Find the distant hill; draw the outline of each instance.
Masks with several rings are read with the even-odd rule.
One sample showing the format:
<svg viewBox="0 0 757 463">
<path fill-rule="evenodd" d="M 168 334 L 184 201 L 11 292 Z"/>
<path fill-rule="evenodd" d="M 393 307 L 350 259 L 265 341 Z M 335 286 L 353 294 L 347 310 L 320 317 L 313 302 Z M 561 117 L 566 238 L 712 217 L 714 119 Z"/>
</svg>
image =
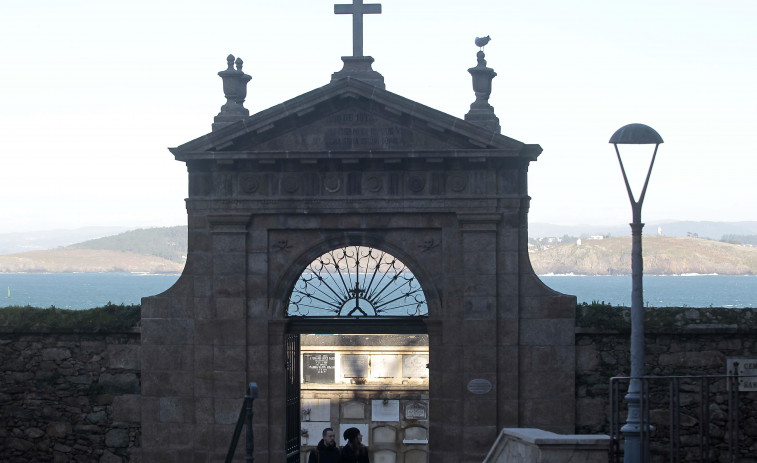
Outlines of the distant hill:
<svg viewBox="0 0 757 463">
<path fill-rule="evenodd" d="M 702 238 L 720 240 L 727 235 L 757 235 L 757 221 L 726 222 L 704 221 L 647 221 L 643 231 L 645 236 L 650 235 L 657 235 L 659 230 L 663 236 L 678 237 L 696 236 Z M 560 225 L 544 223 L 529 223 L 528 238 L 555 237 L 561 237 L 565 235 L 578 237 L 596 235 L 617 236 L 615 237 L 630 236 L 631 231 L 629 224 L 605 225 L 593 225 L 589 224 L 577 225 Z"/>
<path fill-rule="evenodd" d="M 68 247 L 58 249 L 6 255 L 0 256 L 0 273 L 70 273 L 133 272 L 178 274 L 183 270 L 184 264 L 154 256 L 125 252 L 106 250 L 75 249 Z"/>
<path fill-rule="evenodd" d="M 0 255 L 0 273 L 36 272 L 118 272 L 180 273 L 184 266 L 187 250 L 187 226 L 139 229 L 49 250 Z M 643 245 L 645 258 L 644 269 L 646 274 L 684 274 L 689 273 L 712 274 L 757 274 L 757 248 L 705 239 L 645 235 Z M 591 275 L 630 274 L 630 235 L 598 240 L 582 238 L 580 246 L 575 243 L 548 247 L 529 254 L 537 274 L 584 274 Z M 757 222 L 745 222 L 737 225 L 718 227 L 714 231 L 754 237 L 757 232 L 749 228 L 752 223 L 757 227 Z M 552 236 L 572 235 L 567 231 Z M 698 222 L 689 224 L 694 231 Z"/>
<path fill-rule="evenodd" d="M 72 249 L 109 250 L 154 256 L 175 262 L 185 262 L 188 247 L 187 232 L 187 226 L 175 226 L 158 228 L 138 229 L 115 235 L 87 241 L 69 246 Z"/>
<path fill-rule="evenodd" d="M 129 230 L 127 227 L 85 227 L 74 229 L 25 232 L 5 233 L 0 234 L 0 255 L 5 254 L 17 253 L 40 250 L 45 250 L 69 245 L 97 238 L 114 235 Z"/>
<path fill-rule="evenodd" d="M 87 241 L 70 246 L 48 250 L 12 254 L 0 255 L 0 273 L 22 273 L 107 272 L 181 273 L 185 264 L 187 245 L 187 228 L 183 226 L 161 228 L 139 229 L 112 236 Z"/>
<path fill-rule="evenodd" d="M 644 273 L 649 275 L 712 274 L 734 275 L 757 274 L 757 248 L 704 239 L 657 236 L 645 236 L 643 240 Z M 528 253 L 536 274 L 618 275 L 631 273 L 631 236 L 627 237 L 602 239 L 583 239 L 578 243 L 563 244 Z"/>
</svg>

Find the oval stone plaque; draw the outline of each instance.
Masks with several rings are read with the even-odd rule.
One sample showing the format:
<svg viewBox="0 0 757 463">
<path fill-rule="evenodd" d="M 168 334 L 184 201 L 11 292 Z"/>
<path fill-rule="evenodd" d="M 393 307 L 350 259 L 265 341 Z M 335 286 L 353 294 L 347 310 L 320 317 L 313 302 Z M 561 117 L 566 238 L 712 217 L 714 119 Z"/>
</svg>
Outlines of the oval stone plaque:
<svg viewBox="0 0 757 463">
<path fill-rule="evenodd" d="M 470 392 L 474 394 L 481 395 L 485 394 L 491 391 L 492 387 L 492 383 L 485 379 L 473 379 L 468 383 L 467 388 Z"/>
</svg>

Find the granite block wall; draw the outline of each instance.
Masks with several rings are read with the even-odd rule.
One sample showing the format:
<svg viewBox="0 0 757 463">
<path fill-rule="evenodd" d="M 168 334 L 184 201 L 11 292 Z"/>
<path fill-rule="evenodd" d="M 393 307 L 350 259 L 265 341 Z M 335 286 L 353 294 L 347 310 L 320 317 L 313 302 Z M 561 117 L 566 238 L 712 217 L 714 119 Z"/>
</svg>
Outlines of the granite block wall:
<svg viewBox="0 0 757 463">
<path fill-rule="evenodd" d="M 646 329 L 645 374 L 651 376 L 714 376 L 726 374 L 728 358 L 757 358 L 757 331 L 754 327 L 719 324 L 692 324 L 671 329 Z M 630 375 L 630 335 L 626 331 L 578 328 L 576 334 L 576 432 L 584 434 L 610 433 L 610 414 L 609 409 L 610 377 Z M 701 455 L 700 444 L 700 430 L 709 435 L 708 444 L 710 461 L 724 461 L 728 453 L 727 424 L 729 409 L 728 386 L 726 380 L 719 378 L 679 379 L 680 412 L 679 416 L 681 438 L 680 443 L 681 461 L 699 461 Z M 655 427 L 650 436 L 650 447 L 654 462 L 668 461 L 670 422 L 670 380 L 654 380 L 649 382 L 650 398 L 650 423 Z M 757 391 L 741 391 L 738 396 L 739 430 L 739 461 L 753 463 L 757 454 Z M 627 390 L 628 384 L 624 382 L 619 387 L 621 400 L 620 425 L 626 420 L 622 398 Z"/>
<path fill-rule="evenodd" d="M 144 414 L 159 414 L 169 421 L 181 421 L 182 417 L 169 415 L 183 404 L 152 403 L 141 396 L 140 362 L 143 355 L 139 332 L 119 334 L 54 334 L 44 333 L 0 334 L 0 454 L 4 462 L 50 461 L 55 462 L 141 462 L 142 420 Z M 748 321 L 741 323 L 697 323 L 646 330 L 646 370 L 649 375 L 723 375 L 729 358 L 757 358 L 757 330 Z M 609 377 L 629 374 L 629 333 L 623 330 L 590 328 L 584 325 L 575 329 L 576 433 L 609 433 Z M 681 400 L 682 459 L 697 459 L 700 426 L 699 385 L 683 381 Z M 714 461 L 724 457 L 727 447 L 724 427 L 728 410 L 727 390 L 723 381 L 712 381 L 709 386 L 710 454 Z M 757 391 L 739 393 L 739 442 L 741 461 L 752 462 L 757 454 Z M 651 419 L 656 429 L 651 437 L 654 461 L 665 461 L 668 448 L 668 420 L 666 386 L 654 385 Z M 560 356 L 560 350 L 532 349 L 529 359 L 538 364 L 571 362 L 571 357 Z M 192 438 L 178 435 L 177 439 Z"/>
<path fill-rule="evenodd" d="M 119 334 L 0 334 L 0 460 L 10 463 L 43 462 L 95 462 L 114 463 L 139 461 L 138 452 L 140 445 L 140 346 L 139 332 Z"/>
</svg>

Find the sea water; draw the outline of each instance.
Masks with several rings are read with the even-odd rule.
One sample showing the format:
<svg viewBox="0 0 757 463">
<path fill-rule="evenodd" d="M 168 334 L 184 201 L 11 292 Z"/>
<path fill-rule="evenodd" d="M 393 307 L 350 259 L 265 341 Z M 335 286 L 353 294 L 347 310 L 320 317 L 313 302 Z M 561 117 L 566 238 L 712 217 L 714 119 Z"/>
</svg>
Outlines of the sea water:
<svg viewBox="0 0 757 463">
<path fill-rule="evenodd" d="M 128 273 L 48 273 L 42 274 L 27 273 L 23 274 L 0 274 L 0 307 L 15 306 L 54 307 L 66 309 L 83 309 L 102 306 L 110 302 L 114 304 L 140 304 L 142 297 L 159 294 L 171 287 L 177 280 L 180 275 L 163 275 Z"/>
<path fill-rule="evenodd" d="M 757 307 L 757 275 L 732 276 L 712 275 L 645 276 L 642 283 L 643 287 L 644 305 L 651 307 L 694 307 L 698 308 L 709 307 L 747 308 Z M 631 276 L 576 276 L 572 275 L 558 276 L 539 276 L 545 284 L 556 291 L 577 296 L 577 302 L 603 302 L 614 305 L 631 306 Z"/>
<path fill-rule="evenodd" d="M 120 273 L 64 273 L 60 274 L 0 274 L 0 307 L 15 306 L 56 307 L 71 309 L 83 309 L 101 306 L 109 302 L 116 304 L 139 304 L 142 297 L 159 294 L 171 287 L 178 279 L 179 275 L 163 275 Z M 757 308 L 757 276 L 688 275 L 684 276 L 644 276 L 644 305 L 660 307 L 710 307 Z M 631 306 L 631 276 L 539 276 L 545 284 L 556 291 L 577 296 L 577 301 L 590 303 L 594 301 L 616 305 Z"/>
</svg>

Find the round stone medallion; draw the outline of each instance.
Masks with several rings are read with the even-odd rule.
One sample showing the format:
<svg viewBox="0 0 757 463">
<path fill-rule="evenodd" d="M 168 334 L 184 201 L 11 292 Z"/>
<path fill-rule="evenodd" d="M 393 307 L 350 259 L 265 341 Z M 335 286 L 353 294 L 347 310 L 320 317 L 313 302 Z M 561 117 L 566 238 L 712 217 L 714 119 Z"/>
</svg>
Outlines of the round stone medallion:
<svg viewBox="0 0 757 463">
<path fill-rule="evenodd" d="M 366 190 L 372 193 L 377 193 L 381 191 L 383 186 L 383 182 L 380 176 L 374 174 L 370 174 L 365 178 L 364 183 Z"/>
<path fill-rule="evenodd" d="M 340 190 L 341 186 L 341 178 L 337 174 L 332 173 L 325 175 L 324 182 L 324 187 L 326 191 L 330 193 L 334 193 Z"/>
<path fill-rule="evenodd" d="M 242 192 L 250 194 L 255 193 L 260 189 L 261 180 L 261 176 L 257 174 L 252 174 L 241 177 L 241 188 Z"/>
<path fill-rule="evenodd" d="M 425 179 L 422 177 L 417 175 L 413 175 L 408 178 L 407 184 L 409 189 L 413 192 L 418 193 L 424 189 L 425 185 Z"/>
<path fill-rule="evenodd" d="M 449 182 L 451 190 L 455 192 L 461 192 L 465 190 L 467 186 L 468 181 L 467 176 L 463 174 L 458 173 L 456 174 L 452 174 L 449 178 Z"/>
<path fill-rule="evenodd" d="M 291 174 L 287 174 L 282 177 L 281 182 L 282 190 L 287 193 L 293 193 L 297 192 L 300 188 L 300 182 L 298 176 Z"/>
</svg>

